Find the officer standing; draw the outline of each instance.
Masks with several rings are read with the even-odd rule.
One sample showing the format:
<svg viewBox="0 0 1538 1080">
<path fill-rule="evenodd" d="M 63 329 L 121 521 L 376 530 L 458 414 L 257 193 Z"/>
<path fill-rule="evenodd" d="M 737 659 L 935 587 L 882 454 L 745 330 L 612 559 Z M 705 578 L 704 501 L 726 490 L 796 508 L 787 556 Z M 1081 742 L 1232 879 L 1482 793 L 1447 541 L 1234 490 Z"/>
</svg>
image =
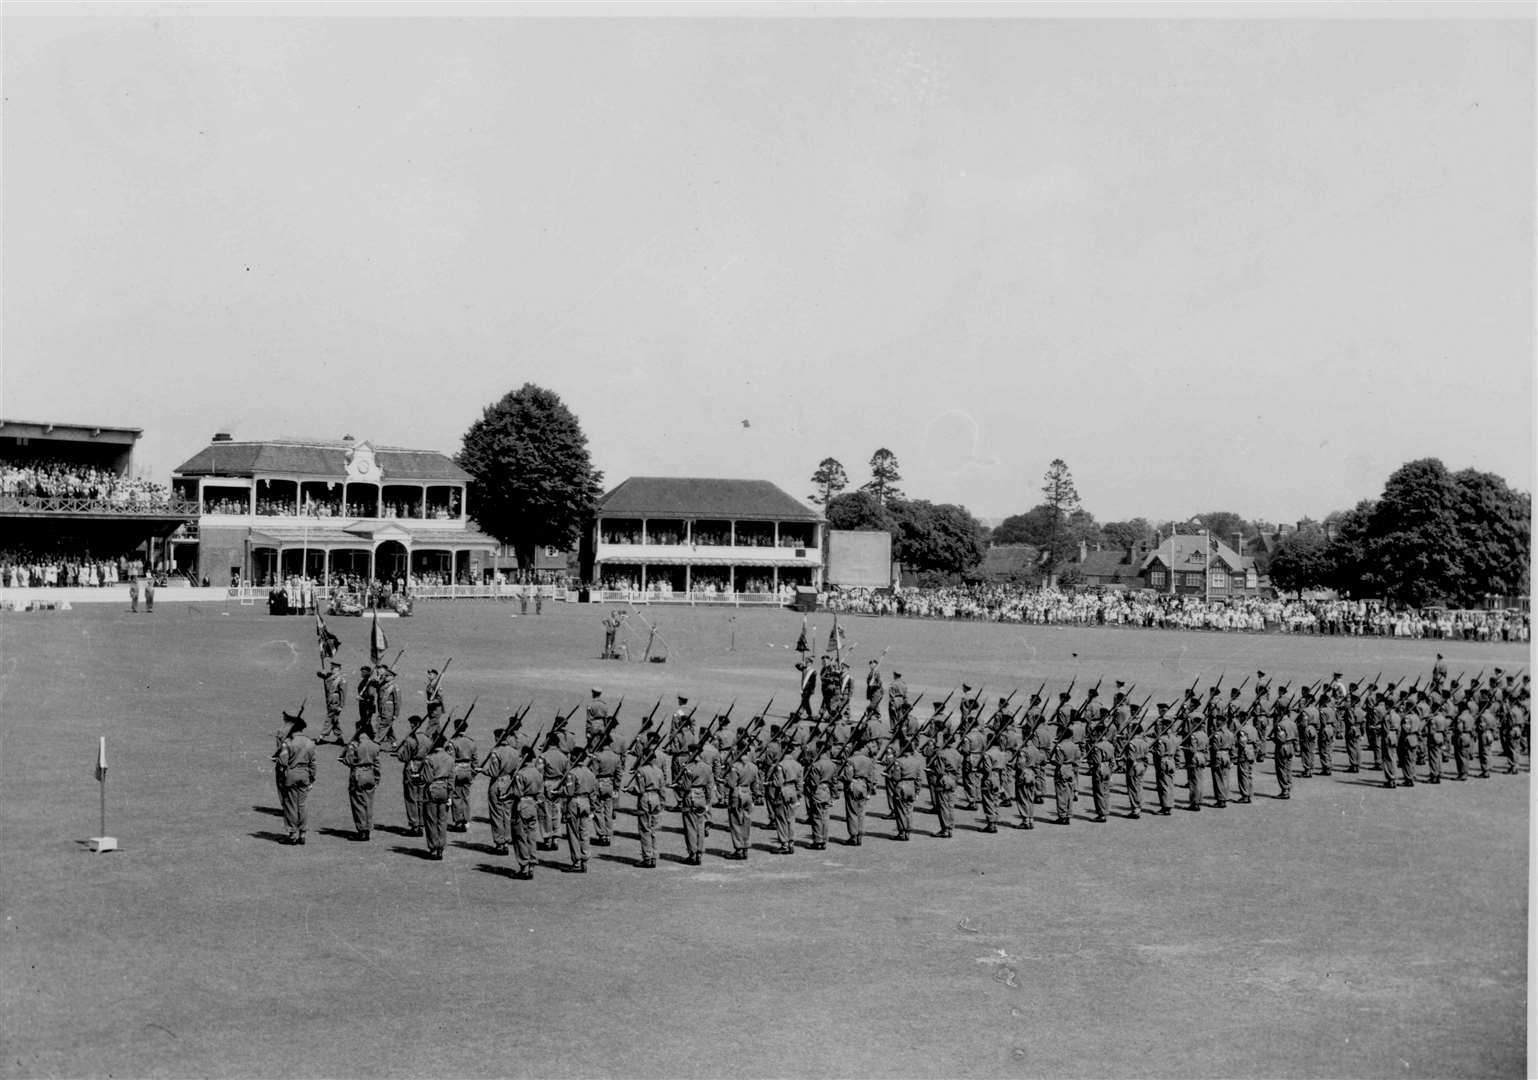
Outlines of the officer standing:
<svg viewBox="0 0 1538 1080">
<path fill-rule="evenodd" d="M 793 754 L 784 751 L 770 766 L 766 797 L 771 821 L 776 833 L 775 854 L 789 854 L 794 852 L 793 831 L 796 801 L 799 797 L 803 772 L 803 768 Z"/>
<path fill-rule="evenodd" d="M 342 743 L 340 720 L 346 697 L 345 678 L 338 664 L 328 661 L 322 663 L 322 669 L 316 674 L 322 679 L 327 719 L 327 730 L 319 741 L 323 743 L 334 740 L 338 744 Z"/>
<path fill-rule="evenodd" d="M 1220 719 L 1215 722 L 1209 745 L 1212 760 L 1211 769 L 1215 806 L 1225 808 L 1228 802 L 1230 769 L 1232 764 L 1235 739 L 1225 720 Z"/>
<path fill-rule="evenodd" d="M 301 716 L 283 713 L 288 729 L 275 754 L 284 821 L 287 832 L 287 844 L 305 845 L 308 820 L 307 811 L 307 793 L 315 778 L 314 755 L 315 744 L 303 733 L 307 725 Z"/>
<path fill-rule="evenodd" d="M 865 686 L 867 709 L 879 709 L 884 693 L 883 679 L 879 671 L 879 659 L 873 658 L 869 660 Z"/>
</svg>

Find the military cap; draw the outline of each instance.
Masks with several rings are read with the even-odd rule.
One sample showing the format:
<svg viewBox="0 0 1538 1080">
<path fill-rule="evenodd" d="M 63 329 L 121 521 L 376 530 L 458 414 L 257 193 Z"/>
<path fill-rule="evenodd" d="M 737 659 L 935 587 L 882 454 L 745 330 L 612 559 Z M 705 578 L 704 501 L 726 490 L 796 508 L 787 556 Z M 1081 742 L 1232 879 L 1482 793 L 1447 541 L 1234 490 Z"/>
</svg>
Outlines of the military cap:
<svg viewBox="0 0 1538 1080">
<path fill-rule="evenodd" d="M 680 706 L 688 704 L 688 698 L 684 695 L 677 695 L 677 701 Z"/>
<path fill-rule="evenodd" d="M 1221 691 L 1220 687 L 1214 686 L 1209 688 L 1209 696 L 1217 696 Z"/>
<path fill-rule="evenodd" d="M 1230 689 L 1230 696 L 1235 698 L 1240 697 L 1241 691 L 1238 687 L 1234 687 Z"/>
<path fill-rule="evenodd" d="M 879 660 L 876 658 L 872 658 L 867 662 L 873 666 L 878 664 Z"/>
<path fill-rule="evenodd" d="M 963 693 L 968 693 L 973 689 L 969 684 L 963 683 L 961 688 Z"/>
<path fill-rule="evenodd" d="M 902 673 L 895 670 L 892 672 L 893 678 L 903 678 Z"/>
<path fill-rule="evenodd" d="M 945 703 L 942 701 L 932 701 L 932 709 L 937 712 L 943 708 Z"/>
<path fill-rule="evenodd" d="M 307 726 L 306 721 L 300 716 L 286 713 L 286 711 L 282 714 L 284 722 L 290 726 L 292 732 L 304 730 Z"/>
<path fill-rule="evenodd" d="M 500 741 L 506 733 L 506 726 L 493 729 L 492 736 L 495 741 Z"/>
<path fill-rule="evenodd" d="M 583 759 L 588 753 L 588 748 L 584 745 L 574 746 L 570 754 L 570 762 L 576 763 Z"/>
<path fill-rule="evenodd" d="M 369 664 L 364 664 L 360 666 L 360 672 L 368 672 L 372 670 Z"/>
<path fill-rule="evenodd" d="M 1165 712 L 1169 709 L 1169 704 L 1164 702 L 1158 702 L 1156 706 L 1157 711 L 1161 713 Z"/>
<path fill-rule="evenodd" d="M 464 732 L 468 726 L 468 717 L 460 717 L 455 722 L 455 730 L 456 734 Z"/>
<path fill-rule="evenodd" d="M 1071 697 L 1071 693 L 1067 691 L 1064 691 L 1059 694 L 1060 701 L 1068 701 Z"/>
<path fill-rule="evenodd" d="M 593 697 L 597 697 L 601 696 L 602 692 L 601 688 L 595 687 L 590 688 L 590 692 Z"/>
<path fill-rule="evenodd" d="M 440 697 L 435 696 L 428 702 L 428 714 L 431 715 L 436 712 L 440 712 L 444 710 L 444 704 Z"/>
<path fill-rule="evenodd" d="M 1006 695 L 1000 695 L 997 702 L 1001 705 L 1007 704 L 1009 699 Z"/>
</svg>

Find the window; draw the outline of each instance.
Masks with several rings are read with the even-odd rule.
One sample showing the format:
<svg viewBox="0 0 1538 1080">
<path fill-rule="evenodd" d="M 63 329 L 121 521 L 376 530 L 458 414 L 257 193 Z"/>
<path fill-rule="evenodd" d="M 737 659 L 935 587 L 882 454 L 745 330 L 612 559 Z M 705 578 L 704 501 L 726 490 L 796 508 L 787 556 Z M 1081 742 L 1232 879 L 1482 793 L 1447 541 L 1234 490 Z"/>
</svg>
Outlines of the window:
<svg viewBox="0 0 1538 1080">
<path fill-rule="evenodd" d="M 1160 588 L 1164 587 L 1167 583 L 1165 571 L 1161 569 L 1154 569 L 1149 571 L 1149 582 L 1151 587 Z"/>
<path fill-rule="evenodd" d="M 1226 590 L 1229 586 L 1229 576 L 1226 570 L 1215 567 L 1210 571 L 1210 584 L 1212 589 L 1221 589 Z"/>
<path fill-rule="evenodd" d="M 1185 586 L 1193 588 L 1202 588 L 1204 585 L 1204 575 L 1199 572 L 1190 572 L 1185 575 Z"/>
</svg>

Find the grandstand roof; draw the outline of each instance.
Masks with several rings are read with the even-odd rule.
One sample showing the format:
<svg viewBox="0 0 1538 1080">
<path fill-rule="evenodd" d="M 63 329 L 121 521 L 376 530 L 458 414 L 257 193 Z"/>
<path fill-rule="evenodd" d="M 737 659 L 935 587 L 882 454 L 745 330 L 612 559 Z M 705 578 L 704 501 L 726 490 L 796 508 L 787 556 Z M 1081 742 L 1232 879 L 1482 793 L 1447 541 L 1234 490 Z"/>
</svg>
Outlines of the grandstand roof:
<svg viewBox="0 0 1538 1080">
<path fill-rule="evenodd" d="M 276 439 L 261 441 L 215 440 L 172 472 L 179 475 L 228 476 L 248 477 L 269 475 L 304 476 L 335 478 L 347 474 L 347 453 L 362 443 Z M 442 452 L 371 445 L 384 483 L 395 481 L 429 481 L 464 482 L 471 479 L 467 473 Z"/>
<path fill-rule="evenodd" d="M 633 477 L 624 481 L 603 496 L 596 509 L 600 515 L 616 516 L 795 521 L 820 522 L 823 516 L 768 481 L 758 480 L 695 478 Z"/>
<path fill-rule="evenodd" d="M 143 433 L 142 428 L 98 425 L 67 422 L 56 422 L 0 418 L 0 437 L 90 441 L 104 439 L 109 442 L 130 443 L 138 439 Z"/>
</svg>

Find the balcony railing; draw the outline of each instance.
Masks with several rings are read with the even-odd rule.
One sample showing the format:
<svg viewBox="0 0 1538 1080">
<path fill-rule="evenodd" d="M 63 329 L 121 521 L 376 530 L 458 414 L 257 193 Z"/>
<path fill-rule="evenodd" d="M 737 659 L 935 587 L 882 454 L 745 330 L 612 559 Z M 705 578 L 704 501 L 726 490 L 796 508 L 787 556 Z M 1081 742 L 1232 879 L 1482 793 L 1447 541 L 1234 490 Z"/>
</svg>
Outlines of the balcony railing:
<svg viewBox="0 0 1538 1080">
<path fill-rule="evenodd" d="M 197 503 L 174 497 L 155 501 L 67 496 L 7 495 L 0 495 L 0 513 L 51 513 L 108 515 L 130 517 L 158 516 L 169 517 L 196 517 L 201 512 Z"/>
<path fill-rule="evenodd" d="M 722 563 L 758 561 L 787 565 L 817 564 L 822 553 L 817 546 L 773 546 L 682 544 L 622 544 L 601 542 L 594 553 L 601 562 L 643 563 L 688 561 Z"/>
</svg>

